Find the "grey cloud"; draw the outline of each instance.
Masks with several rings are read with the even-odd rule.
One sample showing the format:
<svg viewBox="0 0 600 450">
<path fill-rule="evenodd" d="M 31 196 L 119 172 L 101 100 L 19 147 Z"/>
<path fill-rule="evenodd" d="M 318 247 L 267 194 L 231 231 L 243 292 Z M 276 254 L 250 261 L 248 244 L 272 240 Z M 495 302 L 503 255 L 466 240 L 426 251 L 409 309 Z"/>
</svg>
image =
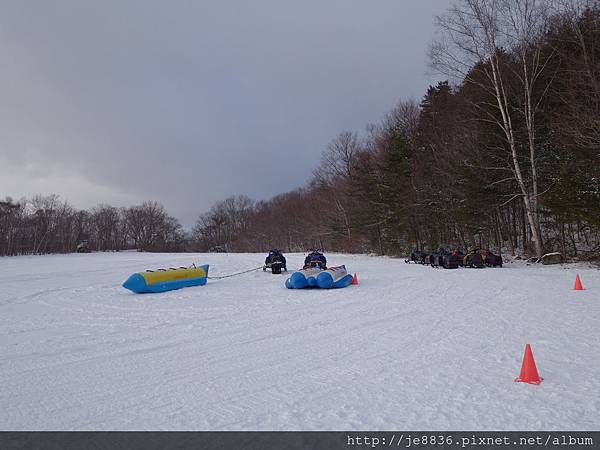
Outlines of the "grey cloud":
<svg viewBox="0 0 600 450">
<path fill-rule="evenodd" d="M 109 189 L 115 204 L 148 199 L 158 199 L 187 226 L 215 201 L 239 192 L 260 199 L 303 185 L 328 141 L 343 129 L 362 130 L 366 124 L 380 119 L 400 98 L 419 98 L 432 80 L 426 74 L 426 48 L 433 35 L 433 14 L 448 6 L 449 1 L 433 0 L 341 0 L 292 2 L 271 0 L 255 1 L 110 1 L 102 2 L 57 0 L 52 2 L 6 1 L 0 9 L 0 50 L 2 57 L 0 76 L 0 195 L 30 195 L 33 187 L 44 186 L 85 208 L 103 201 Z M 74 181 L 61 183 L 61 176 L 75 173 L 87 182 L 84 192 L 73 192 Z M 15 193 L 14 173 L 22 174 L 22 191 Z M 44 183 L 37 182 L 47 169 L 51 174 Z"/>
</svg>

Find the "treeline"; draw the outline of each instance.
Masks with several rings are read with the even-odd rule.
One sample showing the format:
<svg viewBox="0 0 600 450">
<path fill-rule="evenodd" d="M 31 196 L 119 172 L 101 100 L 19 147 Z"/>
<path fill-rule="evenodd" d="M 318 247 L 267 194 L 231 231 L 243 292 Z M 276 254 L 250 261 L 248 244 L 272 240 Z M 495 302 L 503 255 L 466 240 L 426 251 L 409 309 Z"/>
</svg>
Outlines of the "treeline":
<svg viewBox="0 0 600 450">
<path fill-rule="evenodd" d="M 539 256 L 546 251 L 560 251 L 566 256 L 597 256 L 600 252 L 600 4 L 593 0 L 459 0 L 445 15 L 438 17 L 439 39 L 431 48 L 431 65 L 449 79 L 429 88 L 420 102 L 403 101 L 363 135 L 348 131 L 341 133 L 327 147 L 307 186 L 257 203 L 245 196 L 232 197 L 214 205 L 208 212 L 200 216 L 189 237 L 161 205 L 152 202 L 126 209 L 102 205 L 89 211 L 77 211 L 54 196 L 38 197 L 28 201 L 0 203 L 0 254 L 71 252 L 80 240 L 88 239 L 93 250 L 139 249 L 146 251 L 264 251 L 276 247 L 286 251 L 303 251 L 313 246 L 337 251 L 405 254 L 410 248 L 433 249 L 443 246 L 465 247 L 474 245 L 515 254 Z"/>
<path fill-rule="evenodd" d="M 182 227 L 176 219 L 168 215 L 163 206 L 155 202 L 146 202 L 140 205 L 127 208 L 119 208 L 108 205 L 100 205 L 89 210 L 77 210 L 54 194 L 49 196 L 36 196 L 29 200 L 25 199 L 15 202 L 8 198 L 4 201 L 0 201 L 0 255 L 66 253 L 75 251 L 79 243 L 87 241 L 90 250 L 111 251 L 130 249 L 137 249 L 145 251 L 183 251 L 188 247 Z"/>
<path fill-rule="evenodd" d="M 431 86 L 420 103 L 402 102 L 379 124 L 368 126 L 366 137 L 345 131 L 330 143 L 307 186 L 263 202 L 254 203 L 245 197 L 234 197 L 218 204 L 199 219 L 193 234 L 199 249 L 222 245 L 229 251 L 262 251 L 274 246 L 290 252 L 317 246 L 331 250 L 403 254 L 411 247 L 436 249 L 440 245 L 487 247 L 516 254 L 535 255 L 557 250 L 572 256 L 598 255 L 600 248 L 600 7 L 596 1 L 461 0 L 438 20 L 440 40 L 431 48 L 431 65 L 454 81 Z"/>
</svg>

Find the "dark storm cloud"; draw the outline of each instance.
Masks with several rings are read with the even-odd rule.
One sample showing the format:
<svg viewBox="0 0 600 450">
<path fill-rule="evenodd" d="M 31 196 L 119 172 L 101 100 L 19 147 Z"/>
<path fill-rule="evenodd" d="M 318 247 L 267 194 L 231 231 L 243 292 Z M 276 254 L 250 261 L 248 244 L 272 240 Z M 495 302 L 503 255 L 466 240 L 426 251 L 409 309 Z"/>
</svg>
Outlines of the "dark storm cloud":
<svg viewBox="0 0 600 450">
<path fill-rule="evenodd" d="M 112 1 L 102 2 L 57 0 L 52 2 L 6 1 L 0 8 L 0 197 L 56 192 L 82 208 L 105 202 L 123 206 L 147 199 L 158 199 L 187 226 L 215 201 L 240 192 L 261 199 L 304 184 L 328 141 L 344 129 L 363 130 L 366 123 L 378 120 L 401 98 L 419 98 L 432 81 L 426 74 L 426 48 L 433 36 L 433 15 L 448 5 L 447 0 L 341 0 L 290 2 L 279 0 L 247 1 Z"/>
</svg>

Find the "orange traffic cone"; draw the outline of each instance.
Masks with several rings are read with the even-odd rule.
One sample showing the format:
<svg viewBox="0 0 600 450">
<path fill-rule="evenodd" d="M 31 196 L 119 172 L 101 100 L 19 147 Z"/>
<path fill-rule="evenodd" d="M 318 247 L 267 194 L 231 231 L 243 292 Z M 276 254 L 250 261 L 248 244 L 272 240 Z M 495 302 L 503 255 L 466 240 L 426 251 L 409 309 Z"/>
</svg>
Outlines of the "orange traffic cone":
<svg viewBox="0 0 600 450">
<path fill-rule="evenodd" d="M 355 272 L 352 280 L 352 285 L 358 285 L 358 280 L 357 275 Z"/>
<path fill-rule="evenodd" d="M 574 286 L 574 288 L 572 289 L 577 290 L 584 290 L 584 289 L 581 282 L 579 275 L 577 273 Z"/>
<path fill-rule="evenodd" d="M 525 351 L 523 359 L 521 371 L 519 377 L 514 380 L 516 382 L 522 382 L 539 385 L 543 380 L 539 375 L 537 369 L 530 345 L 531 344 L 526 344 Z"/>
</svg>

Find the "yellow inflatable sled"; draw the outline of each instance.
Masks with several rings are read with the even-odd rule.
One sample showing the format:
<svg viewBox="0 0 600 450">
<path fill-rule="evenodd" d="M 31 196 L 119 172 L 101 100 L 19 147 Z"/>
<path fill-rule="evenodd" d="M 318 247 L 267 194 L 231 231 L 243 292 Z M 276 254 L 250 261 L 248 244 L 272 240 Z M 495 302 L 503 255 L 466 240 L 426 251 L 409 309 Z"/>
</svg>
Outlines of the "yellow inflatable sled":
<svg viewBox="0 0 600 450">
<path fill-rule="evenodd" d="M 197 266 L 153 270 L 149 270 L 133 274 L 123 283 L 123 287 L 130 290 L 135 293 L 156 293 L 179 289 L 192 286 L 200 286 L 206 284 L 207 280 L 209 265 Z"/>
</svg>

